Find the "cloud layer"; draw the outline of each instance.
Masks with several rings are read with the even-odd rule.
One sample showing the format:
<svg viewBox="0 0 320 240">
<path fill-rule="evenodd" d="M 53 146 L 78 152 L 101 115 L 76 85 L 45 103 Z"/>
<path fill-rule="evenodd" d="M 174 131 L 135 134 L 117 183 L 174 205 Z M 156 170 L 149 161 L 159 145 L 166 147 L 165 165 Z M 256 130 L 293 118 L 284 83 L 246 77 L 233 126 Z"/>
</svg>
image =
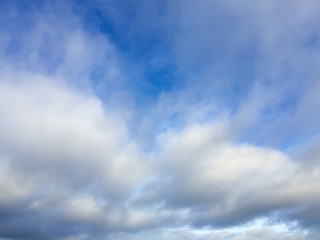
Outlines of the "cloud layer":
<svg viewBox="0 0 320 240">
<path fill-rule="evenodd" d="M 318 25 L 320 6 L 316 1 L 308 0 L 302 4 L 298 1 L 239 2 L 207 1 L 195 2 L 187 0 L 144 2 L 133 5 L 126 1 L 92 1 L 77 5 L 72 1 L 51 3 L 1 2 L 0 56 L 0 239 L 162 239 L 271 239 L 310 240 L 317 239 L 320 227 L 320 190 L 319 133 L 320 107 L 319 88 L 319 30 Z"/>
</svg>

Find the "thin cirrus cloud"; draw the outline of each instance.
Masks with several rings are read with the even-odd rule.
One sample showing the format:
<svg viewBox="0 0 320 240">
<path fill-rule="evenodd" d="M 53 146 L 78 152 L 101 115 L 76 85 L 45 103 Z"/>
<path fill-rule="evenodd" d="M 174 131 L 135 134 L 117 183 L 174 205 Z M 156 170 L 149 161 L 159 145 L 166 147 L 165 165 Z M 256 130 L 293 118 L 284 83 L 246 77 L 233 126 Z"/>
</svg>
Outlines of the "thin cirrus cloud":
<svg viewBox="0 0 320 240">
<path fill-rule="evenodd" d="M 220 1 L 162 1 L 133 3 L 112 0 L 84 2 L 80 5 L 72 1 L 50 3 L 45 1 L 35 2 L 1 2 L 0 52 L 0 239 L 7 239 L 200 239 L 279 239 L 316 240 L 319 233 L 320 198 L 319 133 L 320 108 L 319 87 L 319 19 L 320 5 L 315 1 L 226 2 Z"/>
</svg>

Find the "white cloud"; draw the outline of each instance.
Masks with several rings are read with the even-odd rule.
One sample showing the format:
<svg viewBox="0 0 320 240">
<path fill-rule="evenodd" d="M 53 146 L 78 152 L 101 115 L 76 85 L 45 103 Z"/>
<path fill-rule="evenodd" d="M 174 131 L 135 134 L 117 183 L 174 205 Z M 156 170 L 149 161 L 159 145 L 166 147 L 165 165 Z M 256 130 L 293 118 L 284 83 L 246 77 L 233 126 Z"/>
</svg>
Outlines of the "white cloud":
<svg viewBox="0 0 320 240">
<path fill-rule="evenodd" d="M 0 112 L 1 120 L 0 132 L 1 152 L 5 153 L 12 159 L 13 171 L 20 169 L 23 175 L 36 177 L 35 186 L 30 193 L 25 187 L 21 192 L 25 191 L 38 197 L 32 201 L 31 208 L 38 209 L 49 204 L 59 204 L 55 201 L 65 201 L 68 195 L 83 191 L 92 191 L 107 200 L 116 203 L 126 201 L 127 197 L 144 181 L 147 173 L 148 166 L 142 162 L 144 157 L 139 152 L 137 146 L 130 138 L 121 117 L 103 109 L 101 103 L 97 98 L 76 92 L 66 85 L 58 85 L 45 78 L 33 77 L 29 75 L 18 84 L 4 81 L 0 83 Z M 18 194 L 20 187 L 16 180 L 9 180 L 8 171 L 4 171 L 3 184 L 14 194 Z M 50 194 L 53 189 L 56 194 Z"/>
<path fill-rule="evenodd" d="M 213 125 L 203 125 L 189 126 L 179 132 L 169 131 L 161 136 L 159 142 L 162 147 L 162 152 L 157 157 L 159 172 L 155 181 L 145 188 L 140 197 L 137 198 L 137 204 L 163 204 L 163 208 L 168 208 L 174 211 L 178 209 L 188 209 L 185 217 L 178 220 L 183 224 L 192 224 L 198 226 L 227 226 L 240 224 L 267 214 L 271 219 L 299 221 L 303 222 L 308 219 L 308 211 L 312 209 L 318 209 L 317 199 L 319 192 L 319 168 L 315 167 L 311 170 L 307 170 L 298 162 L 294 161 L 284 154 L 274 149 L 254 146 L 249 144 L 236 144 L 228 138 L 230 129 L 227 124 L 217 123 Z"/>
<path fill-rule="evenodd" d="M 0 114 L 3 118 L 1 126 L 1 151 L 11 158 L 10 165 L 4 165 L 5 161 L 1 159 L 2 175 L 1 191 L 6 193 L 7 200 L 23 198 L 27 203 L 26 209 L 35 214 L 43 214 L 50 209 L 55 212 L 58 221 L 69 221 L 75 224 L 88 224 L 94 228 L 130 231 L 152 228 L 157 229 L 167 226 L 228 226 L 241 224 L 267 214 L 273 219 L 296 221 L 311 226 L 318 219 L 310 211 L 318 212 L 319 184 L 319 168 L 317 164 L 311 169 L 306 168 L 299 162 L 295 162 L 283 153 L 274 149 L 254 146 L 247 143 L 235 143 L 233 139 L 233 126 L 225 119 L 212 124 L 189 125 L 179 130 L 169 129 L 158 137 L 156 151 L 148 154 L 139 151 L 139 143 L 129 137 L 126 120 L 119 115 L 103 108 L 101 102 L 93 96 L 75 90 L 69 86 L 55 83 L 50 79 L 37 76 L 25 75 L 24 80 L 14 83 L 2 81 L 0 85 Z M 25 181 L 26 177 L 33 176 L 32 187 L 28 188 L 29 181 Z M 25 185 L 20 185 L 17 181 L 23 181 Z"/>
<path fill-rule="evenodd" d="M 219 121 L 213 124 L 190 125 L 179 131 L 171 129 L 159 136 L 157 143 L 159 147 L 157 151 L 147 156 L 139 150 L 138 143 L 129 137 L 126 127 L 126 122 L 118 115 L 102 108 L 101 102 L 95 97 L 77 92 L 68 86 L 54 83 L 47 78 L 35 77 L 31 80 L 17 83 L 1 82 L 0 89 L 0 115 L 4 117 L 1 126 L 1 150 L 14 160 L 10 162 L 10 171 L 3 171 L 3 191 L 13 198 L 22 198 L 28 200 L 28 211 L 41 213 L 53 208 L 59 218 L 78 223 L 87 223 L 109 229 L 136 229 L 157 228 L 168 225 L 177 226 L 186 224 L 227 226 L 245 222 L 265 214 L 270 214 L 287 209 L 299 210 L 302 203 L 308 203 L 307 208 L 316 207 L 317 191 L 320 177 L 317 168 L 306 170 L 279 151 L 269 148 L 258 147 L 248 144 L 235 144 L 232 139 L 232 128 L 227 121 Z M 23 179 L 27 176 L 33 176 L 32 188 L 19 185 L 11 175 L 17 175 L 16 179 Z M 299 216 L 289 215 L 280 216 L 293 220 L 302 221 L 306 218 L 303 210 Z M 31 75 L 25 75 L 27 80 Z"/>
</svg>

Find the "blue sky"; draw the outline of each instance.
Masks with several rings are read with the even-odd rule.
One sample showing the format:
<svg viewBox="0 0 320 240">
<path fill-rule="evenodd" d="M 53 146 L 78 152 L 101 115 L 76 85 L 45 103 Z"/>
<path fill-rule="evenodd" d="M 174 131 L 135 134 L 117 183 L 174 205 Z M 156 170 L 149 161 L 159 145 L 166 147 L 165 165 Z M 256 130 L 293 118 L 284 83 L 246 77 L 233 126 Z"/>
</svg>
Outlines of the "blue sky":
<svg viewBox="0 0 320 240">
<path fill-rule="evenodd" d="M 85 240 L 90 239 L 123 240 L 157 239 L 161 240 L 194 239 L 212 240 L 229 239 L 233 240 L 252 239 L 316 240 L 320 233 L 320 134 L 320 58 L 320 5 L 316 0 L 248 1 L 171 0 L 139 1 L 115 0 L 69 1 L 0 1 L 0 239 L 21 239 Z"/>
</svg>

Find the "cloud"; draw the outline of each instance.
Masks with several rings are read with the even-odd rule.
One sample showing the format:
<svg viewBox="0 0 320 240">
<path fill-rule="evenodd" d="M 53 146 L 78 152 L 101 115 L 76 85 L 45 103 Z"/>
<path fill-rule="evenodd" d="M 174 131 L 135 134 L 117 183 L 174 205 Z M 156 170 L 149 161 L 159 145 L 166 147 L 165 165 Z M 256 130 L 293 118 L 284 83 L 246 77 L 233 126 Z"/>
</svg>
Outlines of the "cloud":
<svg viewBox="0 0 320 240">
<path fill-rule="evenodd" d="M 0 237 L 8 239 L 191 239 L 316 239 L 319 231 L 320 206 L 318 202 L 320 178 L 319 155 L 319 93 L 318 72 L 319 32 L 317 27 L 320 5 L 315 1 L 309 0 L 302 4 L 296 1 L 245 2 L 204 1 L 196 3 L 187 0 L 129 4 L 125 1 L 95 1 L 78 6 L 73 1 L 50 3 L 1 3 L 4 10 L 0 17 L 5 23 L 0 29 Z M 253 224 L 260 219 L 267 219 L 261 226 Z"/>
<path fill-rule="evenodd" d="M 228 226 L 242 223 L 266 214 L 268 215 L 280 211 L 298 207 L 307 199 L 300 198 L 302 192 L 311 198 L 315 198 L 317 194 L 314 187 L 317 183 L 309 184 L 318 179 L 317 169 L 306 172 L 298 165 L 282 153 L 273 149 L 263 148 L 245 144 L 235 144 L 226 138 L 228 132 L 224 126 L 218 123 L 212 126 L 191 126 L 178 133 L 168 133 L 161 137 L 161 141 L 164 145 L 160 158 L 161 163 L 160 167 L 161 171 L 159 179 L 147 188 L 146 192 L 139 201 L 161 203 L 172 209 L 189 209 L 188 223 L 196 225 Z M 313 201 L 307 208 L 315 206 Z M 301 179 L 308 182 L 301 185 Z M 303 189 L 297 186 L 310 186 Z"/>
<path fill-rule="evenodd" d="M 98 32 L 91 32 L 83 25 L 82 20 L 76 13 L 70 2 L 57 1 L 56 3 L 27 4 L 25 3 L 5 4 L 4 8 L 6 10 L 2 17 L 8 25 L 0 30 L 0 38 L 3 42 L 2 48 L 0 52 L 0 57 L 2 73 L 12 73 L 15 75 L 25 72 L 31 74 L 38 74 L 47 76 L 63 83 L 67 83 L 75 87 L 89 91 L 94 92 L 98 95 L 103 95 L 103 100 L 108 100 L 108 104 L 111 105 L 113 98 L 125 97 L 122 93 L 123 89 L 123 85 L 126 81 L 126 77 L 122 71 L 122 62 L 120 53 L 116 51 L 109 37 Z"/>
<path fill-rule="evenodd" d="M 158 137 L 157 143 L 159 150 L 150 154 L 143 153 L 128 133 L 124 119 L 119 115 L 102 108 L 100 100 L 93 96 L 78 92 L 69 86 L 57 84 L 46 78 L 25 75 L 24 81 L 13 83 L 5 81 L 1 83 L 0 114 L 3 118 L 1 126 L 2 178 L 1 191 L 6 197 L 1 199 L 1 204 L 8 207 L 1 212 L 15 225 L 16 233 L 9 231 L 8 225 L 2 225 L 3 236 L 14 238 L 21 236 L 33 238 L 40 238 L 50 230 L 46 228 L 38 231 L 27 227 L 39 223 L 43 217 L 48 216 L 47 225 L 56 225 L 62 233 L 49 233 L 52 237 L 91 234 L 98 236 L 121 231 L 139 231 L 145 229 L 189 225 L 196 227 L 210 226 L 217 227 L 227 227 L 245 223 L 251 220 L 267 215 L 276 221 L 296 221 L 303 226 L 317 226 L 319 168 L 317 164 L 311 169 L 304 168 L 300 162 L 295 162 L 283 153 L 274 149 L 254 146 L 247 143 L 234 144 L 232 126 L 225 119 L 212 124 L 190 125 L 181 130 L 169 129 Z M 26 225 L 21 219 L 22 215 L 32 225 Z M 61 227 L 68 223 L 73 227 L 67 228 Z"/>
<path fill-rule="evenodd" d="M 32 178 L 26 178 L 26 176 L 21 176 L 17 175 L 9 165 L 8 163 L 9 161 L 3 157 L 2 157 L 0 166 L 1 172 L 0 176 L 1 182 L 0 188 L 1 196 L 0 201 L 2 205 L 6 205 L 16 201 L 16 200 L 20 199 L 29 194 L 33 187 L 32 182 Z"/>
<path fill-rule="evenodd" d="M 16 201 L 26 209 L 21 211 L 29 213 L 31 217 L 38 221 L 37 214 L 41 215 L 51 209 L 57 219 L 52 221 L 59 221 L 65 218 L 63 212 L 69 212 L 68 216 L 78 221 L 91 219 L 95 218 L 102 207 L 106 205 L 110 209 L 114 206 L 123 204 L 139 186 L 147 175 L 148 165 L 141 162 L 143 158 L 136 145 L 129 137 L 120 117 L 105 111 L 97 98 L 80 94 L 65 86 L 60 86 L 47 79 L 34 77 L 29 80 L 27 76 L 20 84 L 1 82 L 0 89 L 0 114 L 2 118 L 1 125 L 1 153 L 8 158 L 7 165 L 3 160 L 1 178 L 3 179 L 1 190 L 12 203 Z M 30 181 L 32 182 L 31 189 L 27 187 Z M 87 197 L 80 195 L 87 193 Z M 22 186 L 18 183 L 22 181 Z M 118 214 L 116 209 L 114 214 Z"/>
<path fill-rule="evenodd" d="M 171 47 L 175 55 L 177 71 L 177 76 L 183 78 L 185 87 L 172 94 L 173 107 L 181 99 L 188 107 L 201 103 L 201 107 L 208 107 L 216 115 L 227 112 L 232 115 L 241 116 L 241 119 L 235 118 L 235 125 L 239 121 L 245 122 L 242 139 L 275 147 L 286 147 L 292 143 L 292 139 L 307 138 L 319 129 L 313 119 L 319 114 L 315 105 L 317 100 L 308 101 L 318 84 L 318 59 L 319 46 L 318 39 L 319 31 L 315 23 L 319 21 L 319 4 L 314 1 L 307 1 L 303 6 L 297 1 L 284 1 L 280 4 L 276 0 L 265 3 L 250 1 L 245 3 L 217 1 L 219 2 L 203 1 L 197 4 L 190 1 L 176 1 L 168 6 L 169 12 L 176 17 L 169 29 L 175 29 L 169 33 L 173 39 Z M 175 111 L 180 113 L 183 108 Z M 187 117 L 193 117 L 192 113 Z M 260 129 L 262 123 L 264 128 Z"/>
</svg>

